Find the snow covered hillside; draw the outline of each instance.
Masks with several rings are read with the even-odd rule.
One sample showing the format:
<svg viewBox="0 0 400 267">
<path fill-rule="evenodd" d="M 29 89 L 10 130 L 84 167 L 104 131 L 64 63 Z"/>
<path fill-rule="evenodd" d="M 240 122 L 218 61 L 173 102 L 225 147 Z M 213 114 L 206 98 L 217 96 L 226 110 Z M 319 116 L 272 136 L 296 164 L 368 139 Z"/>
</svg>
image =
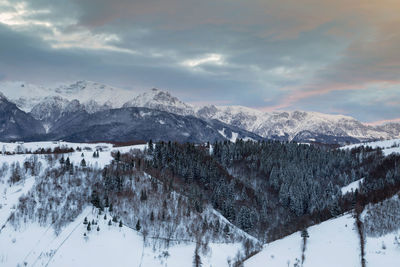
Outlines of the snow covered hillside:
<svg viewBox="0 0 400 267">
<path fill-rule="evenodd" d="M 154 88 L 136 96 L 132 91 L 117 88 L 99 83 L 87 81 L 78 81 L 69 85 L 63 85 L 53 88 L 45 88 L 29 84 L 13 82 L 5 82 L 0 84 L 0 90 L 12 101 L 16 103 L 18 107 L 26 112 L 32 112 L 31 116 L 45 123 L 44 127 L 48 130 L 55 121 L 63 114 L 74 111 L 83 110 L 90 114 L 114 108 L 129 107 L 143 107 L 159 110 L 184 116 L 193 116 L 206 120 L 215 119 L 236 127 L 249 131 L 266 138 L 303 142 L 313 142 L 343 144 L 371 140 L 400 138 L 400 124 L 393 123 L 377 126 L 373 126 L 363 123 L 350 116 L 325 114 L 316 112 L 300 111 L 291 111 L 267 112 L 243 106 L 216 106 L 212 105 L 200 106 L 194 106 L 180 100 L 166 91 Z"/>
<path fill-rule="evenodd" d="M 114 195 L 110 192 L 105 203 L 99 196 L 102 191 L 101 182 L 115 171 L 118 173 L 122 165 L 117 162 L 128 155 L 123 153 L 140 153 L 149 145 L 137 145 L 117 147 L 107 143 L 88 144 L 84 143 L 52 142 L 40 142 L 24 143 L 1 143 L 0 170 L 0 266 L 173 266 L 182 267 L 191 266 L 196 254 L 204 266 L 227 266 L 244 257 L 244 251 L 258 241 L 230 223 L 210 206 L 206 206 L 201 214 L 190 210 L 187 198 L 161 185 L 148 174 L 140 172 L 139 162 L 133 162 L 134 170 L 120 175 L 131 177 L 120 184 L 124 191 Z"/>
<path fill-rule="evenodd" d="M 244 262 L 244 267 L 258 267 L 267 266 L 278 267 L 282 266 L 327 267 L 352 267 L 361 266 L 360 240 L 356 230 L 355 221 L 352 215 L 348 214 L 311 227 L 307 229 L 308 235 L 304 256 L 304 260 L 302 264 L 303 238 L 300 231 L 289 236 L 265 245 L 262 251 Z M 396 241 L 400 239 L 400 229 L 379 237 L 366 236 L 366 253 L 365 258 L 367 267 L 394 266 L 400 266 L 400 242 Z"/>
<path fill-rule="evenodd" d="M 0 246 L 3 248 L 0 253 L 0 266 L 7 266 L 63 266 L 171 266 L 182 267 L 191 266 L 196 245 L 194 242 L 185 242 L 177 243 L 172 241 L 168 248 L 159 244 L 155 244 L 151 238 L 146 239 L 137 231 L 119 223 L 110 221 L 111 217 L 108 213 L 99 215 L 98 211 L 88 207 L 72 222 L 67 225 L 57 236 L 50 227 L 43 227 L 34 223 L 25 224 L 16 230 L 6 225 L 0 234 Z M 205 251 L 200 253 L 203 266 L 228 266 L 228 259 L 233 260 L 237 252 L 241 250 L 241 243 L 210 243 L 207 248 L 200 248 Z M 88 225 L 83 223 L 85 217 L 92 225 L 88 231 Z"/>
<path fill-rule="evenodd" d="M 378 148 L 378 147 L 382 149 L 382 150 L 385 155 L 389 155 L 393 153 L 400 153 L 400 139 L 391 139 L 389 140 L 380 141 L 372 142 L 366 142 L 345 146 L 341 148 L 346 149 L 350 149 L 355 148 L 361 146 L 368 146 L 374 149 Z"/>
</svg>

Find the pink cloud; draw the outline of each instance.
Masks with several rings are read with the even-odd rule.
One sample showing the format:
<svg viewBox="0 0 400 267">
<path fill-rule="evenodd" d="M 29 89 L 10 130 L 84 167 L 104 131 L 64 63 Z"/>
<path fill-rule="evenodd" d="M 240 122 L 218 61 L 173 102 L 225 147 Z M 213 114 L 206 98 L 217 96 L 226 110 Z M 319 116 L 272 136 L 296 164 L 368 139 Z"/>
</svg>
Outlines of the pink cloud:
<svg viewBox="0 0 400 267">
<path fill-rule="evenodd" d="M 381 124 L 392 123 L 400 123 L 400 118 L 393 118 L 395 119 L 390 119 L 382 120 L 371 122 L 365 123 L 372 126 L 383 125 Z"/>
</svg>

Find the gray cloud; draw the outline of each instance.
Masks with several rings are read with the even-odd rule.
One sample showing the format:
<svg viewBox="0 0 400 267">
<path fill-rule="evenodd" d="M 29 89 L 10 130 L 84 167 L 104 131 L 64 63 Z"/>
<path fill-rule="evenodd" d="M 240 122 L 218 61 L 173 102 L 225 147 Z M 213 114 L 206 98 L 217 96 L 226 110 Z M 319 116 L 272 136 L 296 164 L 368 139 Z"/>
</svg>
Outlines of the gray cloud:
<svg viewBox="0 0 400 267">
<path fill-rule="evenodd" d="M 390 118 L 395 115 L 384 100 L 377 104 L 373 116 L 365 116 L 367 107 L 356 100 L 365 95 L 373 95 L 370 88 L 379 83 L 390 84 L 391 88 L 398 88 L 400 59 L 397 52 L 400 40 L 396 35 L 397 16 L 391 14 L 390 10 L 399 10 L 400 5 L 393 6 L 390 0 L 374 1 L 366 5 L 361 0 L 313 1 L 269 1 L 253 0 L 242 2 L 224 0 L 214 1 L 185 1 L 77 0 L 71 1 L 31 0 L 23 1 L 4 2 L 0 9 L 6 16 L 0 16 L 0 55 L 0 79 L 21 80 L 42 84 L 58 81 L 62 82 L 80 79 L 94 80 L 134 90 L 142 90 L 153 86 L 167 89 L 188 101 L 239 104 L 257 107 L 326 111 L 326 105 L 320 104 L 330 102 L 330 112 L 340 111 L 366 121 Z M 347 100 L 350 94 L 354 101 Z"/>
</svg>

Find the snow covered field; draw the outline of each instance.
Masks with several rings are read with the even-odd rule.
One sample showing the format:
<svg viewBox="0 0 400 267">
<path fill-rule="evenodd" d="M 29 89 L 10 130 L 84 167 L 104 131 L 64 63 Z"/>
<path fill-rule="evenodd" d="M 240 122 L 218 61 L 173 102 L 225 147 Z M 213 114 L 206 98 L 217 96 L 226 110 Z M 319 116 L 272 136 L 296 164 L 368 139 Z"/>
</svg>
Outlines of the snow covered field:
<svg viewBox="0 0 400 267">
<path fill-rule="evenodd" d="M 282 239 L 266 245 L 260 253 L 247 260 L 244 265 L 246 267 L 258 267 L 269 266 L 273 267 L 288 266 L 296 266 L 313 267 L 352 267 L 361 266 L 360 251 L 360 243 L 355 224 L 355 219 L 349 214 L 322 223 L 318 225 L 313 226 L 308 229 L 309 237 L 307 240 L 304 263 L 301 266 L 302 244 L 302 238 L 300 232 L 295 233 Z M 400 244 L 395 244 L 395 237 L 400 238 L 400 232 L 395 232 L 378 238 L 366 237 L 366 262 L 368 267 L 394 266 L 400 266 Z"/>
<path fill-rule="evenodd" d="M 346 149 L 350 149 L 361 146 L 369 146 L 375 149 L 379 147 L 382 148 L 383 152 L 385 155 L 389 155 L 393 153 L 400 153 L 400 139 L 393 139 L 389 140 L 380 141 L 372 142 L 367 142 L 356 144 L 345 146 L 341 148 Z"/>
<path fill-rule="evenodd" d="M 308 229 L 309 236 L 306 247 L 305 254 L 305 260 L 303 266 L 311 267 L 330 266 L 334 267 L 359 266 L 359 245 L 357 233 L 354 228 L 354 220 L 351 215 L 348 215 L 319 224 Z M 245 267 L 272 266 L 293 266 L 296 262 L 301 264 L 302 252 L 302 239 L 300 231 L 282 239 L 265 245 L 263 251 L 251 258 L 245 262 Z"/>
<path fill-rule="evenodd" d="M 342 195 L 344 195 L 351 192 L 355 192 L 356 189 L 359 189 L 360 185 L 363 181 L 363 179 L 361 179 L 356 181 L 355 181 L 351 183 L 346 186 L 342 187 L 341 190 Z"/>
<path fill-rule="evenodd" d="M 162 242 L 154 242 L 154 237 L 148 235 L 145 240 L 141 233 L 125 225 L 119 226 L 119 222 L 113 222 L 109 225 L 111 217 L 108 212 L 106 218 L 90 205 L 86 205 L 80 214 L 61 229 L 60 233 L 56 235 L 52 225 L 45 226 L 29 221 L 23 222 L 16 228 L 7 220 L 15 210 L 20 198 L 29 192 L 36 184 L 35 176 L 27 175 L 23 181 L 11 185 L 7 183 L 8 173 L 0 181 L 0 266 L 106 266 L 136 266 L 140 267 L 163 266 L 182 267 L 193 266 L 193 256 L 197 245 L 193 242 L 170 243 L 168 247 Z M 359 238 L 355 226 L 355 220 L 351 214 L 347 214 L 308 228 L 309 237 L 307 239 L 304 262 L 302 263 L 302 239 L 300 231 L 280 240 L 264 245 L 262 251 L 249 259 L 243 265 L 247 267 L 280 266 L 329 267 L 346 267 L 361 266 Z M 110 144 L 79 144 L 63 142 L 38 142 L 36 143 L 0 143 L 0 148 L 3 152 L 0 156 L 0 168 L 3 163 L 10 165 L 17 162 L 22 166 L 25 160 L 35 157 L 45 167 L 49 164 L 45 154 L 23 154 L 24 151 L 34 151 L 41 148 L 71 147 L 76 151 L 65 154 L 73 164 L 78 166 L 83 158 L 90 165 L 101 168 L 110 163 L 112 159 L 111 152 L 118 150 L 122 153 L 135 149 L 143 150 L 147 145 L 126 146 L 117 148 Z M 366 237 L 366 259 L 368 267 L 393 266 L 400 266 L 400 230 L 378 237 Z M 206 248 L 200 248 L 200 258 L 204 267 L 225 267 L 233 263 L 238 253 L 243 251 L 242 243 L 216 243 L 210 242 Z M 342 194 L 356 190 L 362 181 L 358 180 L 342 188 Z M 391 148 L 395 142 L 399 143 L 400 139 L 391 142 L 387 141 L 374 145 Z M 90 231 L 87 230 L 87 224 L 83 224 L 85 216 L 91 222 L 95 222 Z M 241 235 L 247 234 L 229 224 L 232 230 Z M 222 223 L 230 223 L 217 212 L 213 211 L 215 216 L 221 216 Z M 100 150 L 98 158 L 93 157 L 93 151 Z M 54 161 L 55 166 L 60 163 Z M 252 239 L 251 235 L 246 237 Z"/>
<path fill-rule="evenodd" d="M 35 185 L 36 179 L 28 173 L 24 180 L 10 185 L 7 181 L 11 173 L 6 173 L 0 179 L 0 266 L 122 266 L 172 266 L 181 267 L 192 266 L 193 259 L 196 243 L 190 242 L 170 243 L 167 248 L 162 242 L 154 242 L 154 238 L 149 235 L 145 242 L 142 233 L 124 225 L 120 228 L 118 222 L 108 225 L 111 217 L 108 213 L 105 220 L 103 214 L 99 215 L 98 210 L 89 205 L 84 208 L 80 215 L 61 229 L 57 236 L 51 224 L 44 226 L 32 221 L 20 222 L 16 229 L 8 220 L 15 210 L 21 197 L 28 193 Z M 32 152 L 42 148 L 52 150 L 57 147 L 66 148 L 72 148 L 76 151 L 64 154 L 64 158 L 68 158 L 77 167 L 84 158 L 87 165 L 101 168 L 110 163 L 112 151 L 128 152 L 132 149 L 138 149 L 142 150 L 148 145 L 138 145 L 122 147 L 114 147 L 110 144 L 84 144 L 61 142 L 36 142 L 34 143 L 1 143 L 0 166 L 4 163 L 11 165 L 18 162 L 22 168 L 24 161 L 36 157 L 42 166 L 42 173 L 49 164 L 45 154 L 24 154 L 24 152 Z M 242 250 L 242 243 L 211 243 L 205 248 L 200 248 L 200 255 L 203 266 L 228 266 L 228 262 L 232 262 L 238 252 Z M 92 226 L 91 231 L 87 231 L 87 225 L 83 224 L 85 216 L 90 222 L 94 220 L 97 224 Z M 100 150 L 98 158 L 93 157 L 93 151 Z M 245 235 L 240 229 L 236 229 L 238 233 Z M 54 166 L 60 165 L 58 161 L 54 161 Z M 235 231 L 234 226 L 230 224 L 231 231 Z M 221 216 L 217 211 L 213 216 Z"/>
<path fill-rule="evenodd" d="M 118 223 L 107 224 L 111 216 L 104 220 L 104 214 L 98 215 L 97 211 L 88 207 L 77 219 L 64 228 L 57 237 L 50 227 L 45 228 L 34 224 L 25 224 L 21 229 L 15 230 L 11 227 L 4 228 L 0 235 L 0 247 L 5 248 L 0 251 L 0 266 L 24 266 L 25 262 L 27 266 L 120 266 L 171 266 L 182 267 L 191 266 L 195 248 L 195 243 L 171 244 L 169 248 L 152 246 L 152 240 L 148 238 L 144 246 L 143 236 L 134 230 L 125 226 L 119 227 Z M 208 249 L 204 254 L 200 254 L 204 266 L 227 266 L 229 258 L 233 258 L 242 245 L 238 244 L 215 244 L 211 243 Z M 85 216 L 90 221 L 95 220 L 98 225 L 92 225 L 91 231 L 87 231 L 87 225 L 83 224 Z"/>
</svg>

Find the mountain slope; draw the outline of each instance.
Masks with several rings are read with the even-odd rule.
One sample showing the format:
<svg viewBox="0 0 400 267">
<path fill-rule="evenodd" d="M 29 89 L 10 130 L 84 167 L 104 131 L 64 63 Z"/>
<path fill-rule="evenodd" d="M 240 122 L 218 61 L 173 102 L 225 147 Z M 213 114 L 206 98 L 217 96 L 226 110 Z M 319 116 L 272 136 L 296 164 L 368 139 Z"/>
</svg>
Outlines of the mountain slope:
<svg viewBox="0 0 400 267">
<path fill-rule="evenodd" d="M 173 96 L 168 92 L 163 91 L 155 88 L 139 95 L 133 99 L 125 103 L 122 107 L 144 107 L 168 112 L 186 116 L 187 115 L 193 115 L 195 114 L 194 110 L 192 106 L 181 101 L 177 98 Z"/>
<path fill-rule="evenodd" d="M 0 84 L 0 90 L 6 94 L 12 102 L 13 102 L 22 110 L 29 113 L 34 107 L 47 99 L 55 97 L 70 101 L 76 99 L 78 99 L 83 105 L 88 106 L 88 112 L 90 112 L 90 106 L 105 106 L 114 108 L 121 107 L 126 101 L 126 99 L 130 99 L 133 97 L 132 92 L 103 84 L 89 81 L 78 81 L 68 85 L 62 85 L 52 88 L 48 88 L 20 82 L 9 82 Z"/>
<path fill-rule="evenodd" d="M 350 215 L 346 215 L 330 220 L 309 228 L 308 231 L 309 235 L 306 246 L 304 263 L 301 265 L 302 249 L 302 239 L 300 231 L 282 239 L 266 245 L 262 251 L 249 259 L 244 263 L 244 267 L 276 266 L 296 266 L 313 267 L 338 267 L 336 266 L 348 267 L 361 266 L 360 251 L 360 242 L 356 232 L 355 219 Z M 366 262 L 368 267 L 391 266 L 398 266 L 400 263 L 399 244 L 394 243 L 395 237 L 399 235 L 399 231 L 379 237 L 366 237 Z"/>
<path fill-rule="evenodd" d="M 45 131 L 41 123 L 33 118 L 31 115 L 24 112 L 17 108 L 17 106 L 9 101 L 1 92 L 0 95 L 0 140 L 4 141 L 13 140 L 23 140 L 29 137 L 34 135 L 43 134 Z"/>
<path fill-rule="evenodd" d="M 274 266 L 295 266 L 297 261 L 297 266 L 312 267 L 317 267 L 321 266 L 328 267 L 335 267 L 339 266 L 346 267 L 360 266 L 359 246 L 359 242 L 353 219 L 351 215 L 346 215 L 335 219 L 331 220 L 309 228 L 308 231 L 309 237 L 307 240 L 304 263 L 301 266 L 302 250 L 302 240 L 301 233 L 297 232 L 280 240 L 265 245 L 263 250 L 259 253 L 246 261 L 244 267 Z"/>
<path fill-rule="evenodd" d="M 132 187 L 135 197 L 128 202 L 137 208 L 128 207 L 125 198 L 130 195 L 119 194 L 113 211 L 107 207 L 101 212 L 91 204 L 88 197 L 92 189 L 98 189 L 97 179 L 100 179 L 103 167 L 111 163 L 113 159 L 110 153 L 114 151 L 128 152 L 132 149 L 144 149 L 145 145 L 113 148 L 111 144 L 83 144 L 60 142 L 23 143 L 26 149 L 53 149 L 59 146 L 73 148 L 82 147 L 82 151 L 76 151 L 65 154 L 76 167 L 73 172 L 53 180 L 53 174 L 59 175 L 62 168 L 61 162 L 53 159 L 51 154 L 45 155 L 41 154 L 33 156 L 29 154 L 0 155 L 1 161 L 8 162 L 10 166 L 21 165 L 26 161 L 31 162 L 36 160 L 42 164 L 36 164 L 38 173 L 31 175 L 30 168 L 18 183 L 10 183 L 9 178 L 13 171 L 12 167 L 7 171 L 0 171 L 0 248 L 0 266 L 160 266 L 191 266 L 196 248 L 196 239 L 187 237 L 186 232 L 195 233 L 193 225 L 200 227 L 204 217 L 211 224 L 218 220 L 222 226 L 229 225 L 230 235 L 220 235 L 220 241 L 212 228 L 208 231 L 214 238 L 201 246 L 199 253 L 203 266 L 228 266 L 228 258 L 233 259 L 236 253 L 241 250 L 240 240 L 247 239 L 256 240 L 231 224 L 217 212 L 207 205 L 201 214 L 193 211 L 188 215 L 185 208 L 187 204 L 184 196 L 179 196 L 175 191 L 164 193 L 161 185 L 157 185 L 149 174 L 133 172 L 134 179 L 125 183 L 125 187 Z M 135 228 L 129 220 L 130 215 L 140 217 L 142 229 Z M 137 198 L 143 188 L 148 188 L 148 197 L 146 201 Z M 19 145 L 12 143 L 3 143 L 8 152 L 12 152 Z M 167 213 L 164 220 L 157 216 L 157 208 Z M 78 167 L 82 158 L 86 159 L 88 169 Z M 187 229 L 169 229 L 168 224 L 175 226 L 183 224 Z M 101 148 L 99 158 L 92 157 L 93 150 Z M 146 217 L 152 210 L 156 215 L 152 222 Z M 60 221 L 64 222 L 60 228 L 55 229 L 55 224 Z M 155 224 L 154 228 L 159 230 L 155 234 L 149 224 Z M 112 220 L 115 215 L 122 219 L 116 222 Z M 91 229 L 84 221 L 92 222 Z M 119 212 L 119 208 L 125 212 L 122 217 Z M 179 223 L 175 216 L 170 218 L 172 214 L 180 217 Z M 80 213 L 72 213 L 78 209 Z M 194 224 L 189 226 L 188 221 Z"/>
<path fill-rule="evenodd" d="M 44 123 L 46 130 L 49 130 L 64 111 L 66 103 L 77 99 L 87 114 L 122 107 L 144 107 L 186 116 L 191 115 L 205 120 L 214 119 L 256 134 L 265 138 L 289 141 L 330 143 L 337 144 L 354 143 L 372 140 L 400 138 L 400 124 L 396 123 L 374 126 L 362 123 L 351 117 L 340 115 L 331 115 L 315 112 L 298 111 L 286 112 L 264 112 L 259 110 L 241 106 L 216 106 L 212 105 L 196 107 L 186 103 L 165 91 L 154 88 L 135 97 L 131 91 L 120 89 L 94 82 L 86 81 L 79 81 L 69 85 L 64 85 L 49 89 L 27 84 L 15 83 L 6 85 L 0 84 L 1 88 L 24 111 L 32 111 L 32 115 Z"/>
<path fill-rule="evenodd" d="M 305 112 L 299 111 L 266 113 L 256 110 L 239 106 L 209 106 L 201 108 L 197 111 L 197 116 L 204 118 L 210 118 L 217 119 L 229 124 L 251 131 L 264 137 L 286 140 L 292 140 L 301 142 L 308 141 L 314 141 L 326 143 L 344 143 L 345 141 L 356 142 L 359 140 L 384 139 L 393 138 L 400 135 L 400 131 L 394 130 L 389 131 L 395 126 L 389 128 L 375 127 L 365 125 L 353 118 L 348 116 L 336 115 L 329 115 L 316 112 Z"/>
<path fill-rule="evenodd" d="M 0 235 L 0 244 L 5 250 L 0 251 L 0 266 L 16 266 L 25 262 L 30 266 L 102 266 L 106 267 L 113 266 L 165 266 L 184 267 L 191 266 L 196 245 L 192 242 L 177 244 L 172 241 L 170 247 L 153 249 L 149 240 L 145 246 L 142 234 L 126 226 L 119 227 L 117 222 L 108 226 L 108 221 L 90 208 L 86 208 L 75 220 L 65 227 L 59 235 L 55 235 L 53 231 L 47 227 L 41 227 L 36 224 L 27 224 L 17 232 L 9 224 Z M 226 244 L 210 243 L 208 252 L 200 254 L 204 266 L 228 266 L 227 259 L 232 258 L 241 248 L 241 243 Z M 87 231 L 86 226 L 82 223 L 86 216 L 89 221 L 98 220 L 97 224 L 91 231 Z M 98 225 L 100 231 L 96 230 Z"/>
<path fill-rule="evenodd" d="M 153 89 L 140 95 L 124 104 L 124 107 L 147 107 L 165 111 L 181 115 L 193 115 L 200 118 L 207 119 L 216 119 L 228 124 L 241 128 L 267 138 L 283 140 L 305 142 L 340 143 L 355 143 L 363 140 L 384 139 L 393 138 L 400 135 L 400 128 L 395 124 L 388 126 L 374 127 L 363 124 L 352 117 L 339 115 L 331 115 L 315 112 L 304 112 L 300 111 L 286 112 L 278 112 L 268 113 L 242 106 L 216 106 L 212 105 L 201 107 L 195 107 L 181 101 L 177 98 L 172 96 L 167 92 L 157 89 Z"/>
<path fill-rule="evenodd" d="M 47 139 L 63 139 L 63 140 L 84 142 L 93 141 L 107 141 L 153 140 L 155 141 L 162 140 L 166 141 L 193 142 L 199 143 L 208 141 L 213 142 L 217 140 L 221 141 L 229 139 L 233 141 L 237 138 L 261 140 L 260 136 L 215 120 L 203 120 L 190 116 L 182 116 L 157 110 L 144 108 L 121 108 L 102 111 L 90 114 L 85 111 L 77 112 L 68 114 L 59 119 L 52 128 Z"/>
</svg>

